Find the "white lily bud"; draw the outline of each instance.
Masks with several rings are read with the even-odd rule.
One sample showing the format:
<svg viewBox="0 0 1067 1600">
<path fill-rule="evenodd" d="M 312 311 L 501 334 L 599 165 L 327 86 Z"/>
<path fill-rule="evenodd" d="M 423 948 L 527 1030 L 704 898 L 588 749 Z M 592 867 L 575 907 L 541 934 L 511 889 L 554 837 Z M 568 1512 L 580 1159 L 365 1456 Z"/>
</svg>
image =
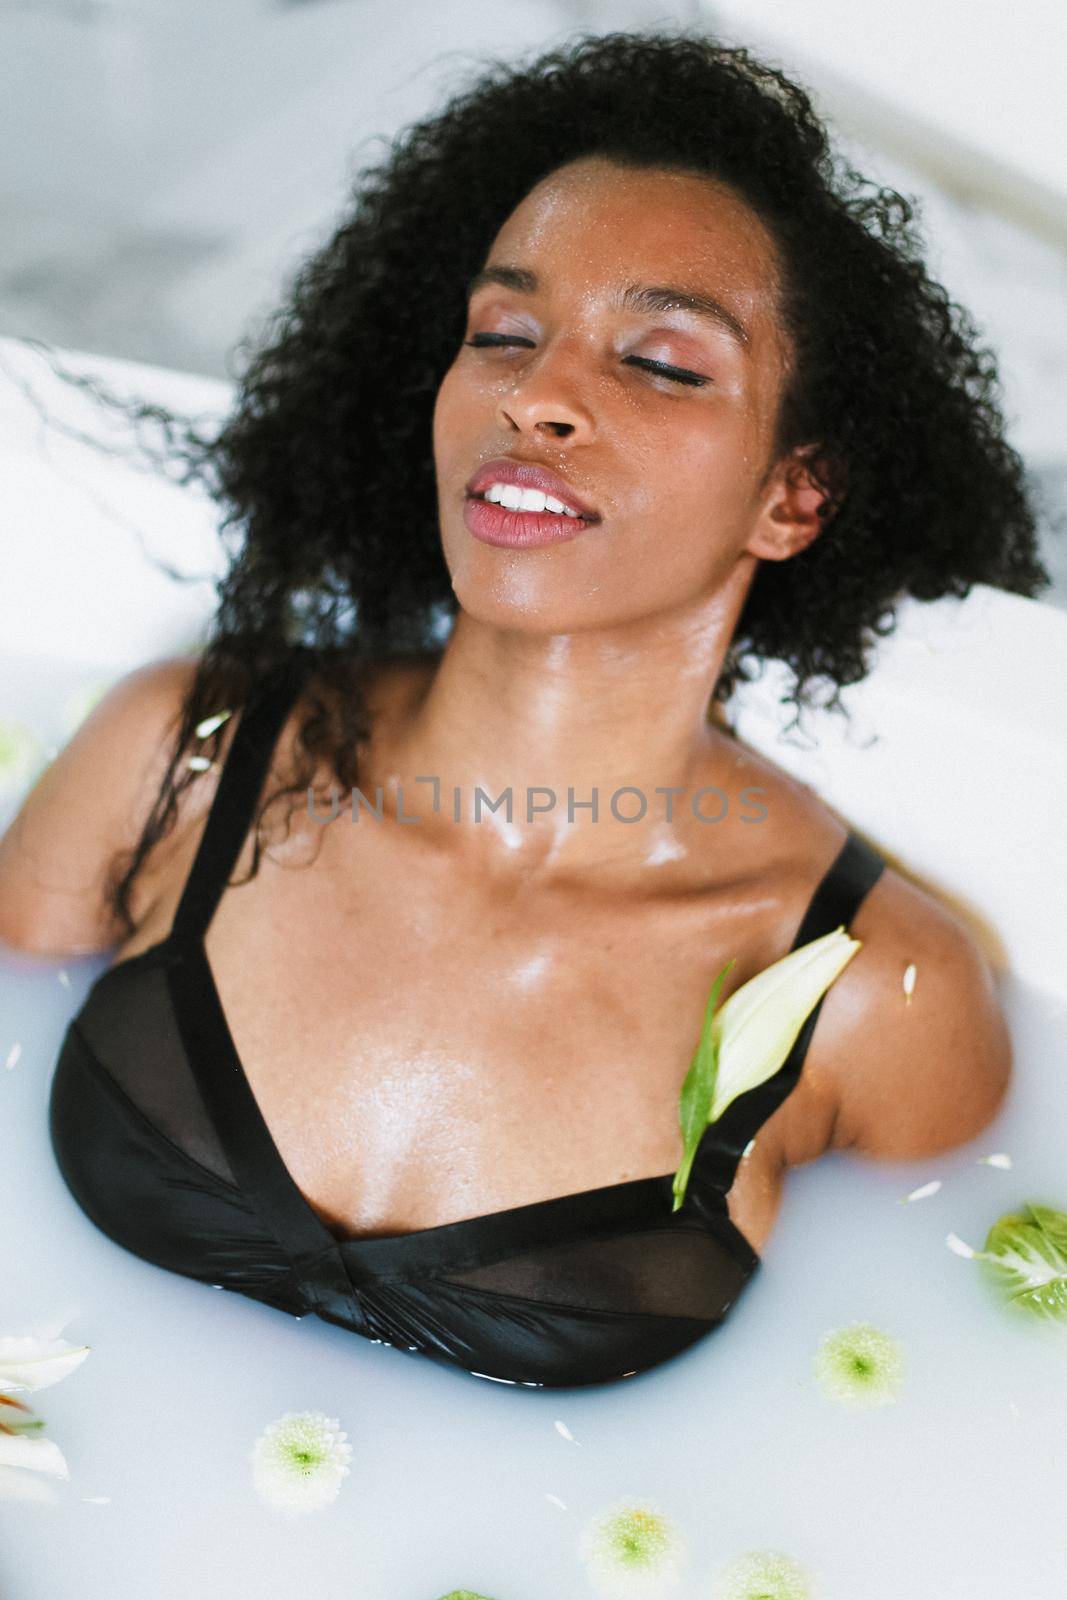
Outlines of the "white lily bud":
<svg viewBox="0 0 1067 1600">
<path fill-rule="evenodd" d="M 851 938 L 841 926 L 780 958 L 734 992 L 713 1018 L 712 1031 L 718 1047 L 718 1069 L 709 1121 L 716 1121 L 738 1095 L 769 1079 L 783 1065 L 808 1016 L 829 987 L 860 948 L 862 941 Z"/>
</svg>

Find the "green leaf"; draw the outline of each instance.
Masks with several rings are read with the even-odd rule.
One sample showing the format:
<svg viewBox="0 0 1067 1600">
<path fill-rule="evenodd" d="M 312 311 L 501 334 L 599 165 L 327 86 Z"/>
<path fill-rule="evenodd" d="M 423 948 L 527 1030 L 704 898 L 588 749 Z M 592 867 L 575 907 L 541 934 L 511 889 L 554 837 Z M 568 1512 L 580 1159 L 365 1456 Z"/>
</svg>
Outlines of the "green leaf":
<svg viewBox="0 0 1067 1600">
<path fill-rule="evenodd" d="M 682 1205 L 696 1151 L 708 1122 L 715 1092 L 718 1064 L 718 1051 L 713 1035 L 713 1018 L 722 985 L 730 969 L 735 963 L 735 957 L 723 967 L 716 977 L 708 998 L 700 1037 L 680 1094 L 679 1117 L 683 1141 L 683 1156 L 672 1185 L 674 1200 L 672 1211 L 677 1211 Z"/>
</svg>

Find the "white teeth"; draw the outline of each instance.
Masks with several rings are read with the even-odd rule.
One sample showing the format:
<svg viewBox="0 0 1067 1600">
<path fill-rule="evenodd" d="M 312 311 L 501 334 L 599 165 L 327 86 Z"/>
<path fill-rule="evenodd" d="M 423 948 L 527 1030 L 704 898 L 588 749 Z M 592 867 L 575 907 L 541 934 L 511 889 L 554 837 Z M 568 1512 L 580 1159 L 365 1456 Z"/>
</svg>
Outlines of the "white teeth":
<svg viewBox="0 0 1067 1600">
<path fill-rule="evenodd" d="M 488 501 L 499 504 L 508 509 L 535 512 L 550 512 L 567 516 L 577 520 L 581 515 L 556 498 L 534 489 L 522 489 L 512 484 L 493 483 L 483 497 Z"/>
</svg>

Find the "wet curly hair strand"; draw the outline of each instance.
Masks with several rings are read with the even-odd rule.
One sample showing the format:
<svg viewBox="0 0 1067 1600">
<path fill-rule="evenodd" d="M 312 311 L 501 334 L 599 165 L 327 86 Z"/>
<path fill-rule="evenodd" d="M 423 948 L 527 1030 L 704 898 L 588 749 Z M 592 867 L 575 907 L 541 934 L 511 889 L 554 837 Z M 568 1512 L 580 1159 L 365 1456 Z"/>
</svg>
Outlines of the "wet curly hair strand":
<svg viewBox="0 0 1067 1600">
<path fill-rule="evenodd" d="M 584 34 L 526 64 L 491 61 L 474 84 L 392 142 L 386 161 L 361 171 L 350 208 L 334 234 L 292 278 L 285 303 L 244 347 L 234 411 L 211 438 L 185 432 L 186 476 L 201 478 L 223 507 L 222 535 L 240 534 L 218 589 L 219 605 L 182 713 L 167 778 L 136 848 L 112 872 L 115 917 L 132 933 L 128 896 L 138 867 L 170 824 L 182 786 L 193 779 L 185 753 L 218 754 L 194 729 L 210 713 L 242 705 L 255 681 L 303 646 L 311 670 L 297 746 L 312 763 L 325 754 L 343 793 L 356 786 L 355 747 L 368 731 L 362 671 L 374 658 L 434 648 L 458 609 L 440 544 L 431 427 L 436 391 L 465 334 L 466 288 L 505 219 L 542 177 L 584 155 L 703 174 L 733 187 L 772 234 L 782 267 L 781 308 L 794 355 L 777 421 L 774 458 L 817 440 L 809 465 L 828 496 L 820 537 L 789 561 L 760 563 L 709 707 L 709 716 L 761 658 L 781 658 L 796 675 L 792 703 L 805 706 L 818 679 L 839 689 L 864 677 L 875 638 L 892 630 L 898 600 L 963 596 L 978 582 L 1032 596 L 1051 582 L 1037 555 L 1036 521 L 1019 456 L 1005 441 L 996 367 L 968 315 L 925 270 L 911 202 L 863 178 L 835 155 L 805 90 L 746 50 L 693 34 Z M 394 506 L 403 499 L 407 532 L 398 547 Z M 304 776 L 272 798 L 310 786 Z"/>
</svg>

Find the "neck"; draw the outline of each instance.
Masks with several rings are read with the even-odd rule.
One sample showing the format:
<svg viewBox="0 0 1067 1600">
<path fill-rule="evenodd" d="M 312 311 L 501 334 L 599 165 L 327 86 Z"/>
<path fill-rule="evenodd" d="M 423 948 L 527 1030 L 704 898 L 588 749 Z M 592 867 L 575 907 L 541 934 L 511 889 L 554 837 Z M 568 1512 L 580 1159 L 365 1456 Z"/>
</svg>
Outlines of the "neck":
<svg viewBox="0 0 1067 1600">
<path fill-rule="evenodd" d="M 711 699 L 756 563 L 740 562 L 724 586 L 685 613 L 641 619 L 615 628 L 552 634 L 505 630 L 460 611 L 432 680 L 374 762 L 369 784 L 381 784 L 393 807 L 429 826 L 447 827 L 464 854 L 490 871 L 515 869 L 545 882 L 603 867 L 631 870 L 682 858 L 695 829 L 710 831 L 691 812 L 692 796 L 709 778 L 717 756 L 723 773 L 731 767 L 730 742 L 707 720 Z M 724 798 L 710 793 L 698 803 L 704 816 L 716 816 Z M 511 821 L 505 803 L 493 812 L 487 805 L 511 789 Z M 741 805 L 727 778 L 722 786 L 732 808 Z M 361 789 L 370 802 L 375 794 L 363 779 Z M 478 822 L 474 806 L 478 789 L 482 791 Z"/>
</svg>

